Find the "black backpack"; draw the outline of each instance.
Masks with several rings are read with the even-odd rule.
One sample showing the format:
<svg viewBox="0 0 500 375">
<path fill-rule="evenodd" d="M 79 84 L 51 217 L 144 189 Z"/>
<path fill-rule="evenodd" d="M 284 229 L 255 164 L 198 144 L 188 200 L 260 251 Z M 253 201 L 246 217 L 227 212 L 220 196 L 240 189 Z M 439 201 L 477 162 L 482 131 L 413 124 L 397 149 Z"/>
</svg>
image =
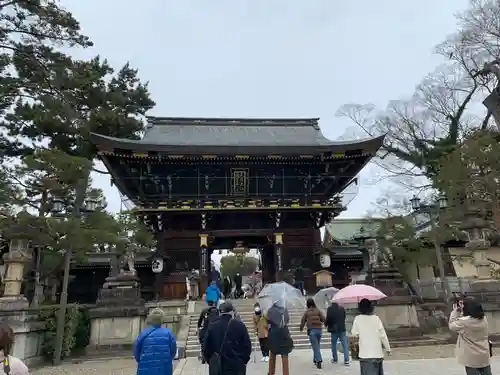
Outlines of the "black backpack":
<svg viewBox="0 0 500 375">
<path fill-rule="evenodd" d="M 219 310 L 216 308 L 218 307 L 209 307 L 207 311 L 204 318 L 203 325 L 203 329 L 205 332 L 211 322 L 212 323 L 215 318 L 219 316 Z"/>
</svg>

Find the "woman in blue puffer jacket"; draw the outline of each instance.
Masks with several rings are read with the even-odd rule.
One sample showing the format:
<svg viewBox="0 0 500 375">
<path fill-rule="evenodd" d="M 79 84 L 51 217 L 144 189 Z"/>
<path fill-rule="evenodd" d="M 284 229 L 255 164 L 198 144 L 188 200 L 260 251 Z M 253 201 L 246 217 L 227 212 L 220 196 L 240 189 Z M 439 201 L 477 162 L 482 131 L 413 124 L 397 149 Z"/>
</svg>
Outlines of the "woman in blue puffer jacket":
<svg viewBox="0 0 500 375">
<path fill-rule="evenodd" d="M 134 357 L 137 363 L 137 375 L 173 375 L 173 361 L 176 355 L 177 347 L 175 336 L 169 328 L 162 327 L 164 320 L 164 313 L 160 308 L 153 309 L 147 318 L 148 326 L 140 333 L 136 340 L 133 351 Z"/>
<path fill-rule="evenodd" d="M 205 296 L 207 304 L 210 301 L 214 303 L 214 305 L 218 307 L 221 295 L 222 294 L 215 281 L 212 281 L 211 283 L 206 290 Z"/>
</svg>

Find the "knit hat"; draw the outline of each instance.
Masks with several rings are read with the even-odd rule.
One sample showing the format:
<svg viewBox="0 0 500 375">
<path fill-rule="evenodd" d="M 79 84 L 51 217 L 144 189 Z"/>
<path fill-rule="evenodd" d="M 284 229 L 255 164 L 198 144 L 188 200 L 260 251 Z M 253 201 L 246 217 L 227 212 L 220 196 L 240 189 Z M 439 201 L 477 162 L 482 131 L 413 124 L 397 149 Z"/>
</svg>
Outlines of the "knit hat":
<svg viewBox="0 0 500 375">
<path fill-rule="evenodd" d="M 229 314 L 234 313 L 234 307 L 232 303 L 228 301 L 224 301 L 226 302 L 221 303 L 219 307 L 219 310 L 221 314 Z"/>
<path fill-rule="evenodd" d="M 162 309 L 158 308 L 154 308 L 149 314 L 146 321 L 148 325 L 157 325 L 155 326 L 161 325 L 164 323 L 165 319 L 164 313 Z"/>
</svg>

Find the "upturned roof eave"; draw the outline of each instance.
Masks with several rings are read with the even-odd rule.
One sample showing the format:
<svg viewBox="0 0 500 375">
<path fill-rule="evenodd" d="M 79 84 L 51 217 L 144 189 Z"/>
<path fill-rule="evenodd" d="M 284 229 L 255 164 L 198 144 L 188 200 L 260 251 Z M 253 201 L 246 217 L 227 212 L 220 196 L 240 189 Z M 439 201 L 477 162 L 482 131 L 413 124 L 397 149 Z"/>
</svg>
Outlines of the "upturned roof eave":
<svg viewBox="0 0 500 375">
<path fill-rule="evenodd" d="M 158 152 L 176 154 L 190 154 L 194 155 L 199 154 L 253 154 L 257 155 L 268 154 L 285 154 L 290 155 L 313 154 L 319 154 L 327 152 L 336 153 L 340 153 L 360 149 L 368 153 L 374 153 L 378 151 L 384 142 L 385 135 L 361 140 L 332 142 L 328 144 L 308 145 L 176 145 L 147 143 L 140 140 L 134 140 L 111 137 L 95 133 L 91 133 L 90 138 L 91 142 L 95 144 L 97 148 L 101 150 L 112 151 L 116 149 L 137 152 Z"/>
</svg>

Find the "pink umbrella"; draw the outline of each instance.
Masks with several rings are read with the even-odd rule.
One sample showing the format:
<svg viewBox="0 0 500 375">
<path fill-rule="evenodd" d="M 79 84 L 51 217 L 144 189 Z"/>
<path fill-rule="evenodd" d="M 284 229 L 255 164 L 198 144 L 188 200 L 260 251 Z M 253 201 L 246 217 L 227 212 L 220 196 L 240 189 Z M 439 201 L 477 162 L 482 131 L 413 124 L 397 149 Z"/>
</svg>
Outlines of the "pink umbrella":
<svg viewBox="0 0 500 375">
<path fill-rule="evenodd" d="M 367 299 L 373 301 L 379 300 L 387 297 L 386 295 L 377 289 L 371 286 L 363 284 L 354 284 L 346 287 L 337 292 L 332 299 L 332 302 L 335 302 L 343 304 L 356 303 L 363 299 Z"/>
</svg>

